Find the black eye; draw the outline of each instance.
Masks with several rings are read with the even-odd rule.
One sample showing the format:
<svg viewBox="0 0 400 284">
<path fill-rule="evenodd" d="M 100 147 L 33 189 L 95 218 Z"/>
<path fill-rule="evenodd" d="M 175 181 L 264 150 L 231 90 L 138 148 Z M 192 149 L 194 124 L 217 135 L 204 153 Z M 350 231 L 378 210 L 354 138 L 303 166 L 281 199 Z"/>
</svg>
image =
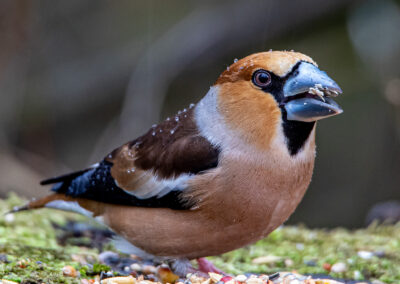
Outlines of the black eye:
<svg viewBox="0 0 400 284">
<path fill-rule="evenodd" d="M 253 83 L 257 86 L 263 88 L 269 85 L 271 81 L 271 77 L 269 73 L 267 71 L 263 70 L 257 70 L 253 75 Z"/>
</svg>

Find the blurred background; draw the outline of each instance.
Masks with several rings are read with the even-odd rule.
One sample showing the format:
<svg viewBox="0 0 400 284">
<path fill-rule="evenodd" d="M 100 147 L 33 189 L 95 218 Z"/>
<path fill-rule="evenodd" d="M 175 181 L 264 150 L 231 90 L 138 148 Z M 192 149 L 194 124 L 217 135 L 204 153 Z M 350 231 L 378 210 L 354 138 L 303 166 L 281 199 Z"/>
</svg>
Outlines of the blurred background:
<svg viewBox="0 0 400 284">
<path fill-rule="evenodd" d="M 270 50 L 294 50 L 310 55 L 343 89 L 344 93 L 337 101 L 345 111 L 342 115 L 319 122 L 317 133 L 318 154 L 312 183 L 302 203 L 288 223 L 303 223 L 311 227 L 363 227 L 369 209 L 379 202 L 400 201 L 400 1 L 390 0 L 351 1 L 347 0 L 280 0 L 190 1 L 186 0 L 108 1 L 102 0 L 42 1 L 1 0 L 0 5 L 0 197 L 5 197 L 10 190 L 26 197 L 40 196 L 48 192 L 37 184 L 42 178 L 85 167 L 103 158 L 110 150 L 141 134 L 152 124 L 199 100 L 208 90 L 221 72 L 236 59 L 255 52 Z"/>
</svg>

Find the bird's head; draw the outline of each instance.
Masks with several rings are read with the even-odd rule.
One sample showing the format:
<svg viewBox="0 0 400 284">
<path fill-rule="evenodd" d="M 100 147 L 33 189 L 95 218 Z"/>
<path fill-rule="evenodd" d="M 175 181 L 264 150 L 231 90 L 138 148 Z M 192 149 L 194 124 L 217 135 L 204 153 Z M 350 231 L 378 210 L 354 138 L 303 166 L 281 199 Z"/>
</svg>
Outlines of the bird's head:
<svg viewBox="0 0 400 284">
<path fill-rule="evenodd" d="M 339 114 L 343 111 L 332 99 L 342 92 L 339 86 L 324 72 L 320 70 L 311 58 L 301 53 L 281 51 L 271 51 L 254 54 L 236 61 L 222 73 L 214 85 L 218 90 L 218 109 L 225 119 L 229 127 L 239 132 L 242 137 L 249 142 L 255 143 L 262 148 L 268 147 L 272 139 L 277 135 L 278 131 L 284 133 L 290 154 L 295 154 L 299 151 L 314 127 L 315 121 Z"/>
</svg>

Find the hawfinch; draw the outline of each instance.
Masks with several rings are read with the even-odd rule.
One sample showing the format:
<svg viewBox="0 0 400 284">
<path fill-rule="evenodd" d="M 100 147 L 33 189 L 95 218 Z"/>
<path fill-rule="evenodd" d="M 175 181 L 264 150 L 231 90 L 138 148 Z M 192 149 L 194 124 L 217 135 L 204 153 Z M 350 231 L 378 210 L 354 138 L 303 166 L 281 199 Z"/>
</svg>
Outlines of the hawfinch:
<svg viewBox="0 0 400 284">
<path fill-rule="evenodd" d="M 125 252 L 156 260 L 169 262 L 176 273 L 182 276 L 193 269 L 188 260 L 199 259 L 199 269 L 203 271 L 217 270 L 202 257 L 217 255 L 239 248 L 263 238 L 288 219 L 300 202 L 311 180 L 315 157 L 315 132 L 317 120 L 340 114 L 343 110 L 331 99 L 342 92 L 340 88 L 310 57 L 297 52 L 272 51 L 253 54 L 235 62 L 222 73 L 208 92 L 197 104 L 193 104 L 157 125 L 153 125 L 145 134 L 111 152 L 100 162 L 80 171 L 42 181 L 42 185 L 53 184 L 51 195 L 31 202 L 15 211 L 47 207 L 76 212 L 93 218 L 107 226 L 117 234 L 116 246 Z"/>
</svg>

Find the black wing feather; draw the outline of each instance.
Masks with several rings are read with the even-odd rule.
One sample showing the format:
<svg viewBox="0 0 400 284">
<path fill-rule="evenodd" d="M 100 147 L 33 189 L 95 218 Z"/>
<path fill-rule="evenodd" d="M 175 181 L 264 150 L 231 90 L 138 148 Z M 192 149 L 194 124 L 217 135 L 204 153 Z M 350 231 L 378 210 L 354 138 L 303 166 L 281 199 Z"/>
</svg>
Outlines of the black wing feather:
<svg viewBox="0 0 400 284">
<path fill-rule="evenodd" d="M 46 184 L 50 184 L 52 180 L 56 183 L 52 188 L 52 190 L 58 193 L 63 193 L 68 196 L 84 198 L 102 202 L 122 205 L 146 207 L 159 208 L 169 208 L 179 210 L 190 209 L 193 205 L 184 200 L 180 196 L 182 191 L 172 191 L 161 197 L 155 197 L 144 199 L 140 199 L 128 193 L 116 185 L 114 180 L 110 173 L 111 163 L 103 160 L 97 167 L 46 180 Z"/>
<path fill-rule="evenodd" d="M 49 178 L 40 182 L 40 185 L 45 185 L 52 184 L 60 182 L 68 181 L 80 176 L 86 172 L 90 170 L 90 168 L 88 169 L 86 169 L 78 171 L 63 175 L 55 177 Z"/>
</svg>

